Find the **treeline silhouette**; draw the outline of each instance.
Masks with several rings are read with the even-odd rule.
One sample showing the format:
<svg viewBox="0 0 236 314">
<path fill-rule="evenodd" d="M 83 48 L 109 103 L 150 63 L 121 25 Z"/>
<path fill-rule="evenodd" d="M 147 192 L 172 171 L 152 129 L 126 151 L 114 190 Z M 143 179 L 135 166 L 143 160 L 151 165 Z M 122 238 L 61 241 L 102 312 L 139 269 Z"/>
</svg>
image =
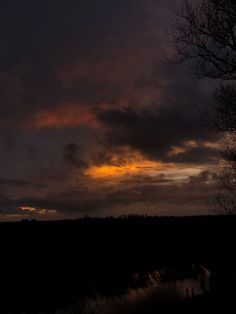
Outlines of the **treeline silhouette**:
<svg viewBox="0 0 236 314">
<path fill-rule="evenodd" d="M 166 217 L 129 216 L 117 218 L 85 218 L 77 220 L 65 221 L 27 221 L 0 224 L 1 251 L 0 308 L 0 313 L 38 313 L 39 310 L 52 311 L 80 301 L 88 297 L 92 297 L 98 292 L 102 295 L 111 296 L 120 295 L 126 291 L 130 284 L 130 276 L 134 273 L 142 273 L 163 268 L 177 269 L 180 276 L 187 276 L 187 265 L 202 265 L 208 268 L 217 275 L 214 287 L 222 296 L 222 291 L 228 294 L 236 282 L 234 275 L 235 271 L 236 259 L 234 250 L 236 235 L 236 216 Z"/>
</svg>

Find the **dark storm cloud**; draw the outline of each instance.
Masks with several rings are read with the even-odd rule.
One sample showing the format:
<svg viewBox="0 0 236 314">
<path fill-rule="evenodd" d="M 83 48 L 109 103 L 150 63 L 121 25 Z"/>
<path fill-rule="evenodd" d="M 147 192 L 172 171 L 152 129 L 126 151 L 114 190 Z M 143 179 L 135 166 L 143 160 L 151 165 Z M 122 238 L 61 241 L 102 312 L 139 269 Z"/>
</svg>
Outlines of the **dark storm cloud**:
<svg viewBox="0 0 236 314">
<path fill-rule="evenodd" d="M 178 210 L 182 211 L 181 206 L 189 206 L 185 213 L 186 214 L 191 214 L 191 209 L 193 204 L 201 210 L 200 206 L 210 205 L 214 198 L 217 177 L 216 174 L 209 171 L 203 171 L 198 174 L 190 176 L 185 182 L 179 183 L 169 180 L 167 176 L 158 177 L 155 183 L 155 178 L 144 178 L 141 182 L 139 177 L 137 181 L 133 180 L 132 184 L 121 186 L 115 191 L 108 192 L 107 198 L 117 202 L 126 200 L 126 204 L 131 203 L 144 203 L 156 205 L 156 208 L 162 208 L 163 210 L 169 206 L 172 208 L 176 207 L 176 212 L 178 215 Z"/>
<path fill-rule="evenodd" d="M 209 171 L 203 171 L 196 175 L 192 176 L 186 181 L 176 185 L 173 181 L 169 180 L 165 175 L 157 176 L 157 178 L 143 177 L 133 177 L 131 181 L 123 182 L 119 186 L 103 190 L 98 190 L 92 193 L 90 191 L 82 189 L 75 189 L 69 190 L 55 194 L 50 194 L 43 198 L 21 198 L 17 199 L 1 198 L 0 207 L 6 215 L 11 214 L 25 215 L 27 212 L 21 210 L 20 207 L 32 207 L 38 209 L 56 210 L 58 215 L 78 215 L 78 216 L 87 214 L 92 215 L 100 215 L 102 211 L 107 215 L 114 215 L 122 213 L 122 208 L 126 208 L 133 205 L 136 207 L 136 213 L 141 205 L 141 213 L 151 207 L 153 209 L 152 214 L 158 214 L 163 213 L 170 214 L 195 214 L 198 212 L 192 211 L 192 205 L 200 211 L 205 210 L 206 203 L 212 201 L 216 185 L 216 175 Z M 114 208 L 118 209 L 117 213 Z"/>
<path fill-rule="evenodd" d="M 177 154 L 167 158 L 167 160 L 171 161 L 171 162 L 188 164 L 211 164 L 217 161 L 219 156 L 215 148 L 207 147 L 204 146 L 200 144 L 198 147 L 193 147 L 188 150 L 188 151 L 181 153 Z"/>
<path fill-rule="evenodd" d="M 121 180 L 120 183 L 126 186 L 128 185 L 137 184 L 154 184 L 158 185 L 169 184 L 173 183 L 173 179 L 167 177 L 162 173 L 153 177 L 141 175 L 135 175 L 128 178 L 124 179 Z"/>
<path fill-rule="evenodd" d="M 145 11 L 141 1 L 125 0 L 113 2 L 106 0 L 89 2 L 73 0 L 66 3 L 62 1 L 41 1 L 37 4 L 30 1 L 20 1 L 14 0 L 9 2 L 1 2 L 0 7 L 1 30 L 0 35 L 1 46 L 0 57 L 1 116 L 5 119 L 4 123 L 20 120 L 38 109 L 56 106 L 61 103 L 76 102 L 95 102 L 115 98 L 121 87 L 109 85 L 109 80 L 100 80 L 93 79 L 92 75 L 87 73 L 96 64 L 102 64 L 101 78 L 104 72 L 112 76 L 116 71 L 116 63 L 112 61 L 115 55 L 119 61 L 121 52 L 125 46 L 128 50 L 144 40 L 142 35 L 148 23 L 148 15 Z M 74 76 L 70 84 L 65 84 L 68 69 L 75 70 Z M 84 65 L 88 65 L 88 69 L 83 70 Z M 130 43 L 130 37 L 133 38 L 134 43 Z"/>
<path fill-rule="evenodd" d="M 5 149 L 9 150 L 15 147 L 16 141 L 16 139 L 14 135 L 13 135 L 9 132 L 0 132 L 0 139 L 2 144 L 4 148 Z"/>
<path fill-rule="evenodd" d="M 149 158 L 175 162 L 200 164 L 212 160 L 212 150 L 204 146 L 202 142 L 212 140 L 211 134 L 202 128 L 196 106 L 203 103 L 210 89 L 208 83 L 198 83 L 186 76 L 183 70 L 162 64 L 161 50 L 165 45 L 164 21 L 168 15 L 167 1 L 137 0 L 125 0 L 115 1 L 105 0 L 95 1 L 73 0 L 69 1 L 53 0 L 32 1 L 28 0 L 12 0 L 0 2 L 0 144 L 1 148 L 0 163 L 0 185 L 4 190 L 1 195 L 0 207 L 8 214 L 25 214 L 19 206 L 29 206 L 56 210 L 60 213 L 85 214 L 98 214 L 102 211 L 117 206 L 124 207 L 128 204 L 139 202 L 156 202 L 162 204 L 171 193 L 174 206 L 178 204 L 178 193 L 180 193 L 183 204 L 188 185 L 176 189 L 170 178 L 161 175 L 154 178 L 142 177 L 125 177 L 116 184 L 107 185 L 103 179 L 98 182 L 82 173 L 87 166 L 110 164 L 121 166 L 133 161 L 131 148 L 131 156 L 122 152 L 122 147 L 126 145 L 140 151 Z M 187 140 L 196 140 L 198 147 L 190 147 L 182 153 L 169 155 L 173 146 L 180 146 Z M 201 181 L 195 195 L 206 194 L 205 183 Z"/>
<path fill-rule="evenodd" d="M 199 173 L 199 174 L 194 176 L 190 176 L 188 180 L 188 183 L 195 185 L 197 184 L 201 185 L 202 183 L 215 182 L 215 184 L 218 178 L 218 177 L 217 173 L 209 171 L 210 170 L 205 170 Z"/>
<path fill-rule="evenodd" d="M 25 180 L 9 179 L 4 179 L 0 178 L 0 185 L 18 186 L 20 187 L 24 186 L 28 186 L 31 185 L 31 182 Z"/>
<path fill-rule="evenodd" d="M 47 185 L 43 183 L 32 182 L 27 180 L 14 179 L 0 178 L 0 186 L 12 188 L 14 187 L 17 188 L 37 188 L 41 189 L 47 187 Z"/>
<path fill-rule="evenodd" d="M 200 125 L 197 114 L 193 112 L 192 107 L 178 106 L 168 106 L 157 109 L 145 109 L 139 112 L 131 108 L 127 108 L 101 111 L 98 114 L 99 119 L 110 128 L 106 135 L 108 143 L 117 146 L 123 146 L 127 145 L 139 150 L 144 154 L 153 159 L 172 162 L 191 163 L 195 163 L 208 162 L 215 157 L 215 153 L 212 148 L 208 148 L 204 146 L 196 147 L 187 147 L 185 151 L 181 153 L 170 155 L 172 147 L 177 147 L 188 141 L 194 141 L 201 142 L 213 140 L 214 136 L 210 132 Z"/>
<path fill-rule="evenodd" d="M 70 143 L 66 145 L 64 151 L 64 159 L 72 165 L 77 168 L 83 168 L 87 167 L 87 166 L 86 162 L 82 159 L 80 155 L 81 155 L 81 150 L 79 146 L 75 143 Z"/>
</svg>

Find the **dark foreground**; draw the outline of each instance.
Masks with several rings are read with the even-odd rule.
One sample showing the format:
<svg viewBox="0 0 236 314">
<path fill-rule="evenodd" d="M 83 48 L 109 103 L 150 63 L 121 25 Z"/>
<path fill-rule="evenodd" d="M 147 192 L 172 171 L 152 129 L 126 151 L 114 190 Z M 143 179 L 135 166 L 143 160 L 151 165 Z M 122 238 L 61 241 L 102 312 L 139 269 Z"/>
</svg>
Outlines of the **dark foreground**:
<svg viewBox="0 0 236 314">
<path fill-rule="evenodd" d="M 134 290 L 147 285 L 147 274 L 160 269 L 167 269 L 164 280 L 168 281 L 195 276 L 192 265 L 195 270 L 203 267 L 211 270 L 210 290 L 203 294 L 184 298 L 171 307 L 155 308 L 150 305 L 149 313 L 231 313 L 230 307 L 235 307 L 232 313 L 236 311 L 235 301 L 236 297 L 236 258 L 235 254 L 236 238 L 236 216 L 208 216 L 191 218 L 169 218 L 137 217 L 118 219 L 83 219 L 75 221 L 42 222 L 32 221 L 27 221 L 16 223 L 0 223 L 1 245 L 0 274 L 0 313 L 54 313 L 59 309 L 64 313 L 80 313 L 81 309 L 79 305 L 88 299 L 107 298 L 111 299 L 117 297 L 121 298 L 130 288 Z M 135 274 L 139 274 L 138 285 L 133 279 Z"/>
</svg>

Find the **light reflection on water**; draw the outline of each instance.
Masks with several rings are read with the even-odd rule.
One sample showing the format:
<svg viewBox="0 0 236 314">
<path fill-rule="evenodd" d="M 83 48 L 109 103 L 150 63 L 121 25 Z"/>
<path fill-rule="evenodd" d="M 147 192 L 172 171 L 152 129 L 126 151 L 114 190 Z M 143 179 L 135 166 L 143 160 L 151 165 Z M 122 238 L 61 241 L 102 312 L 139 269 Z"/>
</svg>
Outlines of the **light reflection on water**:
<svg viewBox="0 0 236 314">
<path fill-rule="evenodd" d="M 181 280 L 175 280 L 167 282 L 161 282 L 160 278 L 161 278 L 160 272 L 156 271 L 148 275 L 148 282 L 147 287 L 135 289 L 129 289 L 127 293 L 120 297 L 110 298 L 102 297 L 98 295 L 96 299 L 88 299 L 84 305 L 82 311 L 83 314 L 134 314 L 149 313 L 149 314 L 158 312 L 158 309 L 164 308 L 164 309 L 172 307 L 179 301 L 185 298 L 205 294 L 210 288 L 210 279 L 211 273 L 206 269 L 202 268 L 202 270 L 195 279 L 193 278 L 188 278 Z"/>
</svg>

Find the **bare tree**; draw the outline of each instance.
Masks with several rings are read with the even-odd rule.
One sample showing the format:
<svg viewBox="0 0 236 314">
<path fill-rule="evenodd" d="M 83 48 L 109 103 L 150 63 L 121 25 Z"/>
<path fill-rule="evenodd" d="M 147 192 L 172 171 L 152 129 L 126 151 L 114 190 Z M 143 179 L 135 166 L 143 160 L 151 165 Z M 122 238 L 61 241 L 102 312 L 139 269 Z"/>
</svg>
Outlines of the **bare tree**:
<svg viewBox="0 0 236 314">
<path fill-rule="evenodd" d="M 172 33 L 176 55 L 176 60 L 182 62 L 187 60 L 194 59 L 195 61 L 192 67 L 193 73 L 201 77 L 207 77 L 215 79 L 232 80 L 236 80 L 236 34 L 235 30 L 236 20 L 236 2 L 232 0 L 183 0 L 180 6 L 176 10 L 177 17 L 176 22 L 173 26 Z"/>
<path fill-rule="evenodd" d="M 219 193 L 217 196 L 217 202 L 219 206 L 224 212 L 231 213 L 236 213 L 236 0 L 183 0 L 180 5 L 175 5 L 176 11 L 176 20 L 172 28 L 171 35 L 172 35 L 174 52 L 172 56 L 177 63 L 189 62 L 192 74 L 200 78 L 209 78 L 221 81 L 221 86 L 215 90 L 214 97 L 214 112 L 208 122 L 211 127 L 220 132 L 224 140 L 221 146 L 220 151 L 224 161 L 222 170 L 219 176 Z"/>
</svg>

